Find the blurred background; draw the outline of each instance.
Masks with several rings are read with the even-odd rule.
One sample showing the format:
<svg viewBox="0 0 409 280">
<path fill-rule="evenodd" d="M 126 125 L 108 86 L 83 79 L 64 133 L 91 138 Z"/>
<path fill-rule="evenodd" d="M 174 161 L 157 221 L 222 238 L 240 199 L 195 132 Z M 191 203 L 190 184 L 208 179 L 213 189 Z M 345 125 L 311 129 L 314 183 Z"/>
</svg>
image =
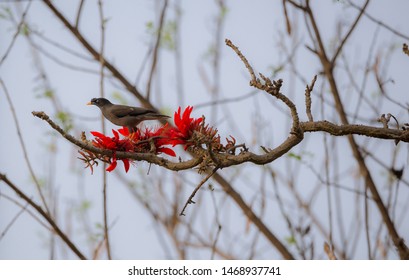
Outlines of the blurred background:
<svg viewBox="0 0 409 280">
<path fill-rule="evenodd" d="M 103 95 L 115 103 L 139 106 L 146 102 L 172 117 L 178 107 L 194 106 L 192 117 L 205 116 L 207 123 L 217 128 L 222 140 L 231 135 L 255 153 L 263 154 L 262 147 L 275 148 L 289 136 L 291 120 L 288 108 L 278 100 L 249 86 L 250 76 L 240 59 L 224 42 L 227 37 L 241 50 L 255 70 L 272 79 L 283 79 L 282 92 L 296 104 L 301 122 L 306 120 L 304 88 L 318 75 L 312 95 L 312 112 L 315 121 L 324 120 L 341 123 L 322 62 L 317 55 L 320 46 L 311 16 L 298 6 L 305 6 L 305 1 L 244 0 L 186 1 L 105 1 L 0 1 L 0 81 L 0 172 L 31 199 L 43 207 L 79 250 L 89 259 L 280 259 L 285 257 L 268 236 L 274 235 L 295 259 L 326 259 L 325 242 L 339 259 L 399 259 L 388 229 L 371 194 L 346 137 L 336 137 L 320 132 L 306 134 L 304 140 L 284 156 L 264 166 L 247 163 L 219 170 L 218 174 L 235 190 L 259 220 L 259 224 L 212 178 L 201 188 L 183 216 L 179 215 L 190 194 L 206 175 L 193 170 L 175 172 L 143 162 L 136 162 L 126 174 L 121 162 L 113 172 L 107 174 L 102 163 L 91 172 L 79 158 L 78 148 L 64 139 L 45 122 L 33 116 L 31 111 L 44 111 L 71 135 L 80 138 L 83 131 L 90 140 L 90 131 L 103 131 L 99 108 L 84 105 L 92 98 Z M 408 119 L 409 57 L 402 52 L 402 43 L 409 43 L 408 1 L 346 1 L 311 1 L 310 5 L 319 34 L 328 57 L 336 56 L 334 72 L 343 105 L 350 123 L 382 127 L 377 120 L 382 114 L 392 113 L 402 126 Z M 76 255 L 37 212 L 4 183 L 0 181 L 0 259 L 78 259 Z M 406 142 L 395 145 L 394 141 L 354 136 L 395 228 L 402 238 L 409 239 L 409 220 L 407 212 L 409 201 L 408 177 L 405 169 L 408 159 Z M 105 67 L 101 76 L 101 62 L 90 52 L 91 48 L 102 55 L 123 77 Z M 125 86 L 124 79 L 141 94 L 139 98 Z M 176 153 L 184 160 L 191 158 L 181 147 Z M 105 133 L 111 136 L 112 123 L 105 122 Z M 109 231 L 109 244 L 105 240 L 104 227 Z M 158 122 L 150 121 L 145 126 L 158 126 Z M 104 204 L 104 180 L 106 184 L 106 204 Z M 396 128 L 393 117 L 389 125 Z M 65 25 L 57 13 L 67 20 Z"/>
</svg>

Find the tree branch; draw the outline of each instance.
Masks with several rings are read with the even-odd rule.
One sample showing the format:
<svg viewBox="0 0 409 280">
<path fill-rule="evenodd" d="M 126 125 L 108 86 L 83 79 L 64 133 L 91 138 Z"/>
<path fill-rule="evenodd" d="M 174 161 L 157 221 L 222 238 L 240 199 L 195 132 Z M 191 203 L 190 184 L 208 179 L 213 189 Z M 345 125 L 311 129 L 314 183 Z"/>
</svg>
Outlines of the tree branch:
<svg viewBox="0 0 409 280">
<path fill-rule="evenodd" d="M 55 130 L 59 133 L 66 139 L 73 144 L 77 146 L 82 149 L 87 150 L 93 153 L 112 157 L 115 152 L 115 154 L 117 159 L 132 159 L 138 161 L 146 161 L 150 163 L 158 165 L 170 170 L 177 171 L 189 169 L 193 168 L 202 162 L 203 159 L 200 157 L 185 161 L 177 162 L 173 162 L 164 158 L 155 155 L 151 153 L 136 153 L 115 151 L 106 149 L 101 149 L 94 146 L 88 142 L 82 141 L 67 133 L 59 126 L 55 122 L 51 120 L 49 116 L 43 112 L 32 112 L 33 115 L 45 121 Z"/>
<path fill-rule="evenodd" d="M 397 140 L 405 142 L 409 142 L 409 131 L 407 130 L 390 129 L 381 127 L 376 127 L 363 125 L 351 124 L 339 125 L 332 123 L 328 121 L 317 121 L 315 122 L 301 122 L 301 127 L 304 132 L 319 132 L 317 131 L 326 132 L 334 136 L 357 135 L 361 135 L 374 138 L 383 139 Z"/>
<path fill-rule="evenodd" d="M 72 242 L 63 232 L 55 222 L 51 216 L 47 213 L 37 204 L 30 198 L 25 194 L 15 185 L 7 178 L 5 174 L 0 174 L 0 181 L 4 181 L 13 191 L 31 206 L 47 221 L 54 230 L 57 235 L 61 237 L 61 238 L 68 246 L 80 259 L 85 260 L 86 258 L 80 251 Z"/>
<path fill-rule="evenodd" d="M 362 175 L 368 188 L 370 189 L 376 204 L 384 223 L 388 230 L 390 237 L 398 251 L 401 259 L 409 259 L 409 249 L 405 244 L 404 240 L 400 237 L 390 216 L 388 210 L 383 202 L 376 185 L 355 140 L 352 134 L 348 134 L 348 139 L 352 152 L 359 166 Z M 306 1 L 307 6 L 306 15 L 309 19 L 314 31 L 313 39 L 317 40 L 319 48 L 318 53 L 325 75 L 329 83 L 336 107 L 339 116 L 343 125 L 350 125 L 344 107 L 335 77 L 334 76 L 334 64 L 328 58 L 324 44 L 313 13 L 309 5 L 309 1 Z"/>
</svg>

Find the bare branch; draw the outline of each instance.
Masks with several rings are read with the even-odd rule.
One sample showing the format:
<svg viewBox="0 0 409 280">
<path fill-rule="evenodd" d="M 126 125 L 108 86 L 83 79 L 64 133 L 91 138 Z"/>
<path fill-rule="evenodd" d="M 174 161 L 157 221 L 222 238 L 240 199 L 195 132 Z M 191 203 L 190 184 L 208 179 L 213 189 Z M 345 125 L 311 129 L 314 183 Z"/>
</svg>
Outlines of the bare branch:
<svg viewBox="0 0 409 280">
<path fill-rule="evenodd" d="M 19 140 L 23 153 L 25 161 L 29 170 L 31 176 L 35 184 L 36 188 L 36 189 L 45 208 L 47 213 L 49 214 L 51 213 L 47 205 L 47 203 L 43 193 L 38 179 L 35 173 L 28 155 L 27 149 L 23 138 L 18 119 L 17 115 L 15 110 L 9 93 L 6 86 L 1 78 L 0 79 L 0 84 L 3 89 L 10 107 L 10 109 L 12 113 L 18 136 Z"/>
<path fill-rule="evenodd" d="M 157 36 L 155 44 L 153 51 L 153 56 L 152 63 L 146 89 L 146 99 L 148 100 L 150 99 L 151 91 L 151 85 L 156 68 L 156 66 L 158 58 L 158 54 L 162 35 L 163 26 L 168 3 L 168 0 L 165 0 L 164 3 L 163 8 L 162 8 L 160 17 L 158 30 L 157 32 Z"/>
<path fill-rule="evenodd" d="M 376 19 L 376 18 L 365 12 L 364 11 L 364 15 L 369 19 L 375 23 L 390 31 L 391 32 L 396 35 L 407 40 L 409 40 L 409 36 L 406 35 L 400 32 L 386 24 L 381 21 Z M 349 4 L 356 9 L 360 10 L 362 8 L 353 3 L 352 1 L 348 0 L 348 4 Z"/>
<path fill-rule="evenodd" d="M 257 80 L 253 69 L 246 58 L 236 46 L 228 39 L 225 40 L 226 45 L 233 49 L 239 57 L 241 59 L 248 70 L 250 74 L 251 78 L 250 85 L 253 86 L 253 84 L 257 82 Z"/>
<path fill-rule="evenodd" d="M 6 177 L 6 175 L 0 173 L 0 181 L 3 181 L 18 195 L 38 212 L 42 217 L 46 219 L 46 220 L 54 230 L 57 235 L 61 237 L 61 238 L 76 255 L 81 259 L 85 260 L 86 258 L 80 251 L 72 242 L 63 232 L 60 228 L 55 222 L 54 219 L 37 204 L 30 198 L 24 193 Z"/>
<path fill-rule="evenodd" d="M 78 8 L 75 22 L 75 28 L 78 29 L 80 21 L 83 5 L 85 2 L 85 0 L 81 0 Z"/>
<path fill-rule="evenodd" d="M 215 167 L 212 171 L 208 173 L 208 175 L 204 178 L 202 180 L 196 187 L 189 197 L 181 211 L 179 215 L 182 216 L 186 215 L 185 214 L 184 212 L 188 205 L 189 204 L 195 203 L 193 200 L 193 199 L 197 192 L 203 185 L 206 182 L 216 173 L 219 168 L 217 167 Z"/>
<path fill-rule="evenodd" d="M 311 93 L 314 87 L 315 83 L 317 79 L 317 75 L 315 75 L 310 85 L 306 85 L 305 95 L 306 109 L 306 113 L 309 121 L 312 122 L 313 122 L 313 117 L 311 111 L 311 102 L 312 104 L 311 97 Z"/>
<path fill-rule="evenodd" d="M 335 53 L 331 61 L 331 63 L 333 66 L 338 56 L 342 50 L 346 42 L 352 33 L 355 29 L 363 14 L 364 14 L 367 7 L 369 3 L 369 0 L 367 0 L 362 8 L 358 8 L 360 9 L 360 12 L 354 22 L 351 26 L 349 30 L 345 36 L 342 40 Z"/>
<path fill-rule="evenodd" d="M 382 139 L 399 140 L 405 142 L 409 142 L 409 131 L 405 130 L 392 129 L 375 127 L 355 124 L 339 125 L 334 124 L 328 121 L 318 121 L 316 122 L 301 122 L 301 127 L 304 132 L 315 132 L 320 131 L 330 133 L 331 135 L 338 136 L 353 135 L 353 134 Z"/>
<path fill-rule="evenodd" d="M 25 23 L 25 18 L 31 5 L 32 1 L 30 0 L 25 9 L 21 17 L 21 19 L 18 25 L 15 33 L 10 44 L 9 45 L 5 53 L 0 60 L 0 66 L 1 66 L 7 57 L 13 47 L 16 40 L 19 34 L 21 34 L 21 29 Z"/>
</svg>

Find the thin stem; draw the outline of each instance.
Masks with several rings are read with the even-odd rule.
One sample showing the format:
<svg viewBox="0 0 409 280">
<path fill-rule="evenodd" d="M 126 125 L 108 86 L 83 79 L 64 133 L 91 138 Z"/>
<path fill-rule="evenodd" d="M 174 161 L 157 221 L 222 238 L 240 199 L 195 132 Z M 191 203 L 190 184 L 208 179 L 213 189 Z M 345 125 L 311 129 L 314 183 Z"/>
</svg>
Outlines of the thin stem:
<svg viewBox="0 0 409 280">
<path fill-rule="evenodd" d="M 18 25 L 15 33 L 10 44 L 9 45 L 5 53 L 0 60 L 0 67 L 6 59 L 8 55 L 12 49 L 17 39 L 18 35 L 22 34 L 21 33 L 21 29 L 25 23 L 25 18 L 28 12 L 31 5 L 32 1 L 30 0 L 25 9 L 21 17 L 21 19 Z"/>
<path fill-rule="evenodd" d="M 12 101 L 6 86 L 2 79 L 0 77 L 0 83 L 6 96 L 8 102 L 12 113 L 19 141 L 24 155 L 25 161 L 29 170 L 31 176 L 35 184 L 37 192 L 39 195 L 43 205 L 44 206 L 47 213 L 49 214 L 51 213 L 47 205 L 46 200 L 43 193 L 39 182 L 31 164 L 26 147 L 22 134 L 17 115 Z"/>
<path fill-rule="evenodd" d="M 103 5 L 102 0 L 98 0 L 99 13 L 100 19 L 101 39 L 100 46 L 100 61 L 99 59 L 100 65 L 100 96 L 103 97 L 105 96 L 104 87 L 104 59 L 105 37 L 105 21 L 103 11 Z M 112 260 L 109 238 L 108 222 L 107 197 L 107 173 L 102 171 L 103 181 L 103 212 L 104 236 L 107 252 L 108 259 Z M 101 117 L 102 131 L 105 135 L 105 120 L 102 114 Z M 104 163 L 103 166 L 104 170 L 106 167 L 106 163 Z"/>
<path fill-rule="evenodd" d="M 151 86 L 154 75 L 155 72 L 158 59 L 159 50 L 162 34 L 164 23 L 165 16 L 167 8 L 168 2 L 168 0 L 165 0 L 164 3 L 163 7 L 161 11 L 158 30 L 157 32 L 157 36 L 155 44 L 153 51 L 153 54 L 152 63 L 146 89 L 146 100 L 150 101 L 151 91 Z"/>
<path fill-rule="evenodd" d="M 40 205 L 37 204 L 30 198 L 24 193 L 6 177 L 6 175 L 0 173 L 0 181 L 3 181 L 19 196 L 31 206 L 44 218 L 46 219 L 46 220 L 54 230 L 57 235 L 61 237 L 61 238 L 76 255 L 81 259 L 85 260 L 86 258 L 80 251 L 72 242 L 63 232 L 55 222 L 53 218 L 46 212 L 42 209 Z"/>
</svg>

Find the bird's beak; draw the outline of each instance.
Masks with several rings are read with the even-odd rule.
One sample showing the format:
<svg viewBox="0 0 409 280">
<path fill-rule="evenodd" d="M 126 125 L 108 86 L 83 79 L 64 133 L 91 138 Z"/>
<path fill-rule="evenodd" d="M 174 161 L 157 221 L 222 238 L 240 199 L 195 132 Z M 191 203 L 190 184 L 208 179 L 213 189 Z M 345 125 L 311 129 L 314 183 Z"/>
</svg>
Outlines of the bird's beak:
<svg viewBox="0 0 409 280">
<path fill-rule="evenodd" d="M 89 103 L 86 103 L 86 105 L 92 105 L 91 101 L 87 102 Z"/>
</svg>

